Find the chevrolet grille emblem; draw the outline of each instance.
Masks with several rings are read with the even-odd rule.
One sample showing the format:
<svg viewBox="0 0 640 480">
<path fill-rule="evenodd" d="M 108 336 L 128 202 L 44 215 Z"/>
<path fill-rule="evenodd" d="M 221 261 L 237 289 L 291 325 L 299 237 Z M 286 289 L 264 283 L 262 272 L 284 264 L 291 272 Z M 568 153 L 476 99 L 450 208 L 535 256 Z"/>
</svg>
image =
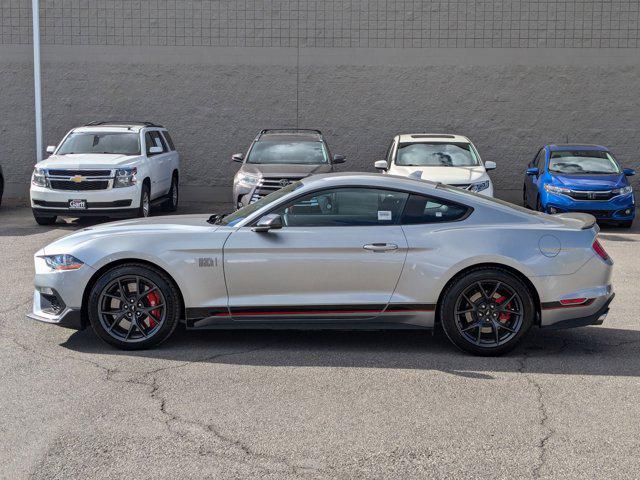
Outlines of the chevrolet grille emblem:
<svg viewBox="0 0 640 480">
<path fill-rule="evenodd" d="M 79 175 L 77 175 L 70 178 L 70 181 L 77 183 L 80 183 L 86 180 L 86 177 Z"/>
</svg>

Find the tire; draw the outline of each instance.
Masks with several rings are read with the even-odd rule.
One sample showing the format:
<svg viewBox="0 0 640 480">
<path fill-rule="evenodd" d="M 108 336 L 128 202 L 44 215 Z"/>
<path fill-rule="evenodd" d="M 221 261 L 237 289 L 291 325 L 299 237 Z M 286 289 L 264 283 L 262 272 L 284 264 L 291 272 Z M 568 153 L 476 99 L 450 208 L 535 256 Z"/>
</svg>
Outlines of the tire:
<svg viewBox="0 0 640 480">
<path fill-rule="evenodd" d="M 173 175 L 172 180 L 171 187 L 168 193 L 168 197 L 166 201 L 163 206 L 165 211 L 170 212 L 175 212 L 178 206 L 179 196 L 178 177 L 175 175 Z"/>
<path fill-rule="evenodd" d="M 109 344 L 124 350 L 137 350 L 153 347 L 167 340 L 175 330 L 179 322 L 181 307 L 179 294 L 171 279 L 162 271 L 147 265 L 131 263 L 114 267 L 103 274 L 93 286 L 88 298 L 87 310 L 90 323 L 96 335 Z"/>
<path fill-rule="evenodd" d="M 150 193 L 150 189 L 148 184 L 144 182 L 142 189 L 140 197 L 140 202 L 137 214 L 137 217 L 141 218 L 145 218 L 149 216 L 151 208 Z"/>
<path fill-rule="evenodd" d="M 522 202 L 523 206 L 528 209 L 530 208 L 527 201 L 526 188 L 527 187 L 523 187 L 523 191 Z"/>
<path fill-rule="evenodd" d="M 622 221 L 618 223 L 619 226 L 623 228 L 631 228 L 633 223 L 633 220 L 629 220 L 625 221 Z"/>
<path fill-rule="evenodd" d="M 461 350 L 481 356 L 496 356 L 504 354 L 513 349 L 532 326 L 535 316 L 535 309 L 532 294 L 524 283 L 508 271 L 498 268 L 479 268 L 456 278 L 443 295 L 440 310 L 440 318 L 443 329 L 450 341 Z M 485 292 L 480 294 L 478 284 Z M 493 290 L 497 284 L 497 290 Z"/>
<path fill-rule="evenodd" d="M 35 220 L 38 225 L 47 226 L 55 224 L 56 220 L 57 220 L 57 216 L 45 216 L 39 215 L 34 211 L 33 210 L 33 215 Z"/>
<path fill-rule="evenodd" d="M 544 214 L 544 209 L 541 203 L 540 197 L 538 195 L 536 202 L 536 211 L 543 212 Z"/>
</svg>

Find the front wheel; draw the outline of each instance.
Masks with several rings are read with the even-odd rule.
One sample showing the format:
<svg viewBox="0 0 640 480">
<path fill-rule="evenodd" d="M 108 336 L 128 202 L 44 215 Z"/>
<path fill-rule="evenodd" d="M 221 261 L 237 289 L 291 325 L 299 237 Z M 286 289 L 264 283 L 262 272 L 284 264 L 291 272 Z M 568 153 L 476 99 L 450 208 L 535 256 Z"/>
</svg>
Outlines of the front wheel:
<svg viewBox="0 0 640 480">
<path fill-rule="evenodd" d="M 138 217 L 145 218 L 149 216 L 151 207 L 150 195 L 150 191 L 149 187 L 146 183 L 143 184 L 140 198 L 140 202 L 137 215 Z"/>
<path fill-rule="evenodd" d="M 167 200 L 165 202 L 164 206 L 164 210 L 168 212 L 176 212 L 178 205 L 179 195 L 178 178 L 174 175 L 172 179 L 171 186 L 169 191 Z"/>
<path fill-rule="evenodd" d="M 131 350 L 148 348 L 163 342 L 175 331 L 180 315 L 180 301 L 178 292 L 172 281 L 161 271 L 146 265 L 132 263 L 117 266 L 103 274 L 94 285 L 90 293 L 88 303 L 88 316 L 93 329 L 102 340 L 121 349 Z"/>
<path fill-rule="evenodd" d="M 445 293 L 441 306 L 440 315 L 443 328 L 447 336 L 458 348 L 477 355 L 492 356 L 504 354 L 514 348 L 533 324 L 535 313 L 533 298 L 529 290 L 523 282 L 507 271 L 499 268 L 482 268 L 465 274 L 455 281 Z"/>
<path fill-rule="evenodd" d="M 33 210 L 33 215 L 35 220 L 38 225 L 47 226 L 55 224 L 56 220 L 57 220 L 57 216 L 44 216 L 40 215 L 34 211 Z"/>
</svg>

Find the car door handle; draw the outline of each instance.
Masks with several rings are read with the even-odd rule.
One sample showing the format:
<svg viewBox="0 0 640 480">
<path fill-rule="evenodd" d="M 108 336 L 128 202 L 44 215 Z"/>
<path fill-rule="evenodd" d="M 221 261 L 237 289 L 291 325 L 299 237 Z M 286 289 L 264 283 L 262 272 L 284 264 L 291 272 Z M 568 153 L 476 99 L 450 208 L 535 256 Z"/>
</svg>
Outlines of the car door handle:
<svg viewBox="0 0 640 480">
<path fill-rule="evenodd" d="M 382 252 L 396 250 L 398 249 L 398 245 L 394 244 L 382 243 L 374 243 L 370 244 L 367 244 L 362 247 L 366 250 L 369 250 L 375 252 Z"/>
</svg>

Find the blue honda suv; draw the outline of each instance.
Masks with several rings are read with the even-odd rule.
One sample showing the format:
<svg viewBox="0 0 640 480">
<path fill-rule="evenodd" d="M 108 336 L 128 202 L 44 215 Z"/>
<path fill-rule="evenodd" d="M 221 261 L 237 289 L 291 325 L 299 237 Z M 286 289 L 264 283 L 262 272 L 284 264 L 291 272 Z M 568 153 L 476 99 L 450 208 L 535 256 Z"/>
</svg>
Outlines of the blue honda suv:
<svg viewBox="0 0 640 480">
<path fill-rule="evenodd" d="M 523 193 L 523 203 L 527 207 L 551 214 L 563 212 L 585 212 L 594 215 L 599 222 L 616 223 L 625 227 L 631 227 L 635 214 L 633 190 L 627 177 L 635 175 L 635 171 L 631 169 L 621 169 L 611 152 L 606 147 L 585 145 L 547 145 L 539 150 L 536 156 L 530 163 L 526 171 Z"/>
</svg>

